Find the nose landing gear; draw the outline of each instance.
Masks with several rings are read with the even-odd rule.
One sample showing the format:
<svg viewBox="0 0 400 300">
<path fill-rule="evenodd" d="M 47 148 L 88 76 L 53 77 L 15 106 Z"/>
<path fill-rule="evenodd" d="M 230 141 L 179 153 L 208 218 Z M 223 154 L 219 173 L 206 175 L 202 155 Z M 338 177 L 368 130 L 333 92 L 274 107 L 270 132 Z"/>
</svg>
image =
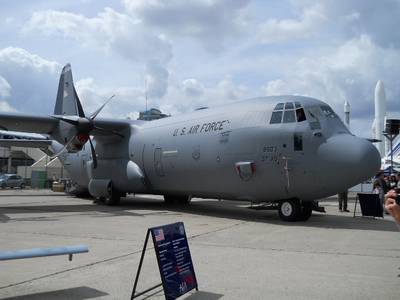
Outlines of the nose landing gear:
<svg viewBox="0 0 400 300">
<path fill-rule="evenodd" d="M 279 216 L 282 220 L 291 222 L 300 221 L 305 221 L 307 220 L 311 217 L 312 213 L 312 202 L 301 202 L 297 199 L 287 199 L 289 200 L 285 200 L 281 201 L 278 207 Z"/>
</svg>

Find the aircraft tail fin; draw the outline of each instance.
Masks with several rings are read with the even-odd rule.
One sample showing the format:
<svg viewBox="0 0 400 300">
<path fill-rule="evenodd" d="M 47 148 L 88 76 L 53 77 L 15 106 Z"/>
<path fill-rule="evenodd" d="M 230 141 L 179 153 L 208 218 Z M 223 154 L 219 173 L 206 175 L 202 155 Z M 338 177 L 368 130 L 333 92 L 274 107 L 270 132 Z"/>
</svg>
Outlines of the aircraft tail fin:
<svg viewBox="0 0 400 300">
<path fill-rule="evenodd" d="M 75 115 L 77 116 L 84 117 L 84 112 L 78 96 L 74 86 L 71 68 L 70 64 L 64 65 L 64 67 L 60 76 L 59 84 L 54 112 L 55 115 L 67 115 L 71 116 Z"/>
</svg>

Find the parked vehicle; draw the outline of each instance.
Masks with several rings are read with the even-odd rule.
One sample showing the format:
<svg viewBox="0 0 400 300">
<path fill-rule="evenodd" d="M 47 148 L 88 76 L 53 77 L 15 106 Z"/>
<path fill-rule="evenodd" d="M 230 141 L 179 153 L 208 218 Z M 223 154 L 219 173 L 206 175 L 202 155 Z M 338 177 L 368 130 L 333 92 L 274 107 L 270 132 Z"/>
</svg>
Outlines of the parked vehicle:
<svg viewBox="0 0 400 300">
<path fill-rule="evenodd" d="M 18 187 L 22 189 L 25 187 L 25 183 L 23 178 L 21 176 L 14 174 L 2 174 L 4 175 L 0 175 L 0 186 L 3 190 L 4 189 L 7 187 L 14 188 L 14 187 Z"/>
</svg>

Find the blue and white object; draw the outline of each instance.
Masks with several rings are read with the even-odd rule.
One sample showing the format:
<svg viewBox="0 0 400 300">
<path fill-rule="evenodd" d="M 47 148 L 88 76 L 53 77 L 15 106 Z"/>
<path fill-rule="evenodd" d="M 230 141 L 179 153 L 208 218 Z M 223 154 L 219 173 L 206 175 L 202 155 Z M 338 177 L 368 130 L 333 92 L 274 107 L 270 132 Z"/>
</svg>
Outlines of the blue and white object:
<svg viewBox="0 0 400 300">
<path fill-rule="evenodd" d="M 74 246 L 57 247 L 47 248 L 41 248 L 25 249 L 9 251 L 0 252 L 0 261 L 5 260 L 23 259 L 30 258 L 43 257 L 52 256 L 65 255 L 69 255 L 69 260 L 72 261 L 72 254 L 85 253 L 89 252 L 88 246 L 84 245 L 76 245 Z"/>
</svg>

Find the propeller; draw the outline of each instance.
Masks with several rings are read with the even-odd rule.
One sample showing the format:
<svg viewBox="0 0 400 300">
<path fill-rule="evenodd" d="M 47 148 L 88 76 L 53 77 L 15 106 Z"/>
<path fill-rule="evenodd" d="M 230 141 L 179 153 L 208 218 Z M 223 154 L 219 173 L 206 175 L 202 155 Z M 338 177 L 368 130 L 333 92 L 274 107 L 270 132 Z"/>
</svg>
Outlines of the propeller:
<svg viewBox="0 0 400 300">
<path fill-rule="evenodd" d="M 75 94 L 78 107 L 78 111 L 79 115 L 69 116 L 53 115 L 52 117 L 61 121 L 65 122 L 74 126 L 76 130 L 76 134 L 69 140 L 59 152 L 52 157 L 53 158 L 57 157 L 65 151 L 72 144 L 75 139 L 78 139 L 81 144 L 82 145 L 89 141 L 93 162 L 93 167 L 97 169 L 97 158 L 94 146 L 91 138 L 90 137 L 90 132 L 94 129 L 101 131 L 107 134 L 113 134 L 122 137 L 124 136 L 113 130 L 102 128 L 95 125 L 94 122 L 95 119 L 102 110 L 111 100 L 116 95 L 113 95 L 103 104 L 94 112 L 89 116 L 91 117 L 86 117 L 83 110 L 77 94 Z"/>
</svg>

